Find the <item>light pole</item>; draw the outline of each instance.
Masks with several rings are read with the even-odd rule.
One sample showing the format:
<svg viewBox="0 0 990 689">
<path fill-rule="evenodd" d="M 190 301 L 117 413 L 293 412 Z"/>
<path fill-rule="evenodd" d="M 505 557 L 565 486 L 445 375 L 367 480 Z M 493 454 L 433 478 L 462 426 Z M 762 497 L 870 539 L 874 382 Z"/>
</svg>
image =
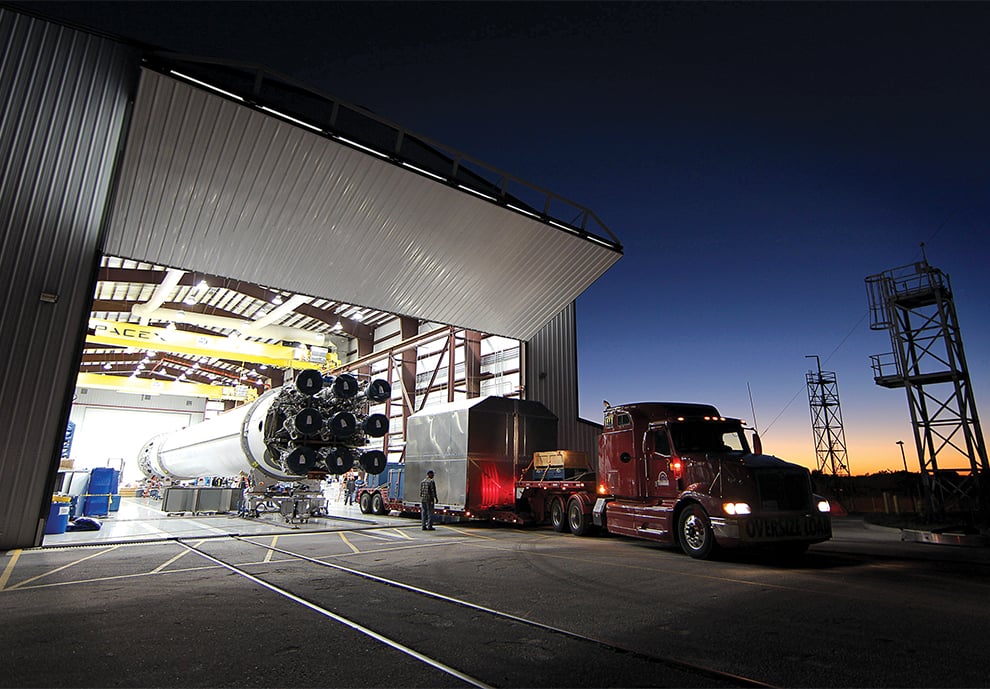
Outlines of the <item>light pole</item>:
<svg viewBox="0 0 990 689">
<path fill-rule="evenodd" d="M 904 447 L 904 442 L 900 440 L 896 441 L 896 443 L 900 448 L 905 474 L 905 480 L 907 484 L 906 490 L 907 490 L 909 500 L 911 501 L 911 508 L 912 512 L 916 512 L 916 506 L 914 498 L 914 491 L 912 485 L 910 474 L 908 472 Z"/>
</svg>

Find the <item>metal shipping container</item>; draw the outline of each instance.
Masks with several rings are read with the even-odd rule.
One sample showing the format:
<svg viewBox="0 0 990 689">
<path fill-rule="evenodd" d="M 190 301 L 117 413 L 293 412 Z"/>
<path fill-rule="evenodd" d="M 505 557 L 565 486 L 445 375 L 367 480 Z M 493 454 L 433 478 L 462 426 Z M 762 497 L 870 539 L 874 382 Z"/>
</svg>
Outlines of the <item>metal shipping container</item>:
<svg viewBox="0 0 990 689">
<path fill-rule="evenodd" d="M 557 418 L 542 403 L 498 397 L 483 397 L 435 406 L 411 415 L 408 420 L 403 503 L 416 505 L 420 503 L 419 486 L 427 471 L 434 470 L 438 494 L 438 509 L 469 513 L 474 516 L 493 510 L 515 508 L 514 483 L 531 461 L 534 452 L 552 450 L 557 448 Z"/>
</svg>

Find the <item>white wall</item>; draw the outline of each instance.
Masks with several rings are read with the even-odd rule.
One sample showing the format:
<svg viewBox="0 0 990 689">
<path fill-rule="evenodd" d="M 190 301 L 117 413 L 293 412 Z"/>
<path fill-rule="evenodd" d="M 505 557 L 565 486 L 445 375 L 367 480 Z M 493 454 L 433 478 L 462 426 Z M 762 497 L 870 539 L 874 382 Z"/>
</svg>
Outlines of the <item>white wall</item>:
<svg viewBox="0 0 990 689">
<path fill-rule="evenodd" d="M 146 396 L 90 389 L 83 395 L 81 389 L 77 389 L 69 419 L 77 425 L 70 453 L 76 470 L 107 466 L 119 469 L 123 460 L 121 486 L 144 478 L 137 464 L 138 453 L 145 442 L 156 435 L 185 427 L 202 421 L 205 399 L 164 396 Z"/>
</svg>

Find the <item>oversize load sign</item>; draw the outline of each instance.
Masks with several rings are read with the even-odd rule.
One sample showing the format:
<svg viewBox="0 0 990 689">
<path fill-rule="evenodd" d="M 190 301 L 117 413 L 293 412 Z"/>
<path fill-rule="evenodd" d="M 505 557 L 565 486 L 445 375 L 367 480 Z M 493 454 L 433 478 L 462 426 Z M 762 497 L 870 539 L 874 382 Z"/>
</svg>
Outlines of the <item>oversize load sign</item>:
<svg viewBox="0 0 990 689">
<path fill-rule="evenodd" d="M 795 517 L 778 517 L 774 518 L 752 517 L 746 520 L 742 528 L 742 538 L 748 541 L 762 541 L 798 539 L 827 538 L 831 536 L 831 528 L 830 519 L 826 516 L 797 516 Z"/>
</svg>

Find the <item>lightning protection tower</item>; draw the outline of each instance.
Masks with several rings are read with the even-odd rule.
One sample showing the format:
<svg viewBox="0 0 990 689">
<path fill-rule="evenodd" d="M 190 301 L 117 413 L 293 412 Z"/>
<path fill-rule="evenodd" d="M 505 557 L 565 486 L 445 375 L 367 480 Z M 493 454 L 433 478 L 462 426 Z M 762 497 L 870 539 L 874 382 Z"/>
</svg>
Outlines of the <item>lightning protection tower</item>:
<svg viewBox="0 0 990 689">
<path fill-rule="evenodd" d="M 985 441 L 981 430 L 948 275 L 923 261 L 867 277 L 866 282 L 870 301 L 871 329 L 889 331 L 893 352 L 871 356 L 876 385 L 888 388 L 905 388 L 928 508 L 934 516 L 944 514 L 947 510 L 978 511 L 985 517 L 988 509 L 987 492 L 990 482 Z"/>
<path fill-rule="evenodd" d="M 818 470 L 824 475 L 831 476 L 837 488 L 838 478 L 850 476 L 836 375 L 834 372 L 822 371 L 819 357 L 816 355 L 805 358 L 816 358 L 817 370 L 808 372 L 806 376 L 813 431 L 815 440 Z"/>
</svg>

